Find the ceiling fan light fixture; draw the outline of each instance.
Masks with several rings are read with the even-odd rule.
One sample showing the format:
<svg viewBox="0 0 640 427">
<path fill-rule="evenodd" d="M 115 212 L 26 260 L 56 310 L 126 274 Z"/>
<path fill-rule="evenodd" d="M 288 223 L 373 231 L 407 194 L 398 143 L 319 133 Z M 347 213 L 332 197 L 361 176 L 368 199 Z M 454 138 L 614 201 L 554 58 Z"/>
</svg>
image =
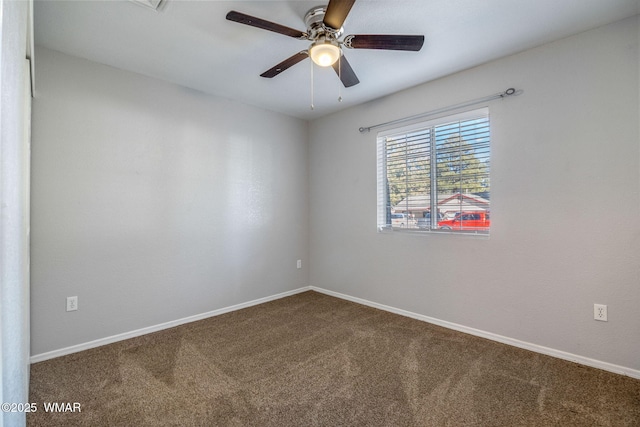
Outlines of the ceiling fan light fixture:
<svg viewBox="0 0 640 427">
<path fill-rule="evenodd" d="M 313 62 L 322 67 L 327 67 L 332 65 L 339 59 L 341 52 L 338 42 L 330 40 L 319 40 L 314 42 L 309 49 L 309 55 L 313 61 Z"/>
</svg>

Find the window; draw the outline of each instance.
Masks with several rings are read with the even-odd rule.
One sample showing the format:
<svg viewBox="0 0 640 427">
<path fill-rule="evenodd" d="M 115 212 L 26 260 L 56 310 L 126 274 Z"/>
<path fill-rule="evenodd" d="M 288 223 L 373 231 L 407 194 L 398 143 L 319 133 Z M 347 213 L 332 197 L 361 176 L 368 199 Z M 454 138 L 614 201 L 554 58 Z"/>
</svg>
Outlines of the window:
<svg viewBox="0 0 640 427">
<path fill-rule="evenodd" d="M 385 131 L 378 134 L 378 167 L 377 222 L 379 230 L 409 230 L 419 232 L 443 232 L 481 234 L 488 234 L 490 227 L 490 129 L 488 109 L 484 108 L 402 128 Z"/>
</svg>

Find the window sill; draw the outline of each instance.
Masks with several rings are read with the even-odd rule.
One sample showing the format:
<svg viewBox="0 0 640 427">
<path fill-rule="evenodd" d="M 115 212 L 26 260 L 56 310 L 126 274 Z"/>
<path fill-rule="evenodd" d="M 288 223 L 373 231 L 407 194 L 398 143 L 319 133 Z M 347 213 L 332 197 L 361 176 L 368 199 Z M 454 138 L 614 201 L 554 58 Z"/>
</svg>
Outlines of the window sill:
<svg viewBox="0 0 640 427">
<path fill-rule="evenodd" d="M 475 231 L 463 231 L 441 230 L 432 230 L 408 229 L 388 227 L 378 227 L 378 234 L 389 234 L 396 233 L 412 235 L 437 235 L 460 236 L 479 239 L 489 239 L 489 232 Z"/>
</svg>

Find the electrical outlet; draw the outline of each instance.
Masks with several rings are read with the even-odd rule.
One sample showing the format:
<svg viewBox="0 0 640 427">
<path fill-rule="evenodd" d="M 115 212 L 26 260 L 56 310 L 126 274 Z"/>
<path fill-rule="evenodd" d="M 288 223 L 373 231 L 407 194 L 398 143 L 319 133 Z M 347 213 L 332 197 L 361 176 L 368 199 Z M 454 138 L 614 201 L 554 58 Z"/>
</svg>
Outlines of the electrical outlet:
<svg viewBox="0 0 640 427">
<path fill-rule="evenodd" d="M 301 269 L 302 267 L 302 262 L 301 260 L 297 260 L 297 269 Z"/>
<path fill-rule="evenodd" d="M 67 312 L 71 311 L 75 311 L 78 310 L 78 297 L 76 296 L 70 296 L 72 297 L 67 297 L 66 302 L 66 310 Z"/>
<path fill-rule="evenodd" d="M 600 321 L 607 321 L 607 305 L 599 304 L 594 304 L 594 319 Z"/>
</svg>

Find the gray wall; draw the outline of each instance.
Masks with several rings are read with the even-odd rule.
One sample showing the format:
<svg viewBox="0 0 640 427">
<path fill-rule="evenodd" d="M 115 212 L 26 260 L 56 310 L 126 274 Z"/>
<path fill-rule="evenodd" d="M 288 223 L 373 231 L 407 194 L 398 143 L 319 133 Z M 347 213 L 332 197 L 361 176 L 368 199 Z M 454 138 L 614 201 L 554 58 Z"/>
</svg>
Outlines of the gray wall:
<svg viewBox="0 0 640 427">
<path fill-rule="evenodd" d="M 310 123 L 310 285 L 480 330 L 633 369 L 640 370 L 640 214 L 639 73 L 637 17 L 517 54 Z M 376 232 L 376 133 L 360 134 L 358 128 L 447 106 L 501 91 L 509 87 L 524 89 L 522 96 L 489 104 L 492 123 L 491 195 L 492 227 L 489 240 L 443 235 L 415 235 Z M 608 304 L 609 322 L 593 321 L 593 303 Z"/>
<path fill-rule="evenodd" d="M 308 285 L 308 159 L 307 124 L 303 121 L 198 93 L 191 90 L 40 48 L 36 57 L 37 89 L 33 107 L 32 180 L 32 354 L 36 355 L 266 297 Z M 79 297 L 79 311 L 65 312 L 65 297 L 75 295 Z M 303 269 L 296 269 L 296 259 L 303 259 Z"/>
<path fill-rule="evenodd" d="M 194 315 L 309 285 L 631 369 L 640 370 L 640 291 L 640 163 L 638 21 L 634 18 L 555 42 L 323 118 L 309 123 L 198 93 L 166 83 L 42 49 L 37 52 L 37 97 L 34 102 L 32 200 L 32 351 L 35 355 Z M 520 97 L 489 104 L 492 123 L 492 231 L 489 239 L 376 232 L 376 133 L 360 134 L 357 128 L 484 96 L 512 86 L 525 90 Z M 593 302 L 609 305 L 609 323 L 593 321 Z M 80 311 L 65 313 L 65 296 L 78 295 Z M 295 259 L 303 259 L 303 270 L 295 269 Z"/>
</svg>

